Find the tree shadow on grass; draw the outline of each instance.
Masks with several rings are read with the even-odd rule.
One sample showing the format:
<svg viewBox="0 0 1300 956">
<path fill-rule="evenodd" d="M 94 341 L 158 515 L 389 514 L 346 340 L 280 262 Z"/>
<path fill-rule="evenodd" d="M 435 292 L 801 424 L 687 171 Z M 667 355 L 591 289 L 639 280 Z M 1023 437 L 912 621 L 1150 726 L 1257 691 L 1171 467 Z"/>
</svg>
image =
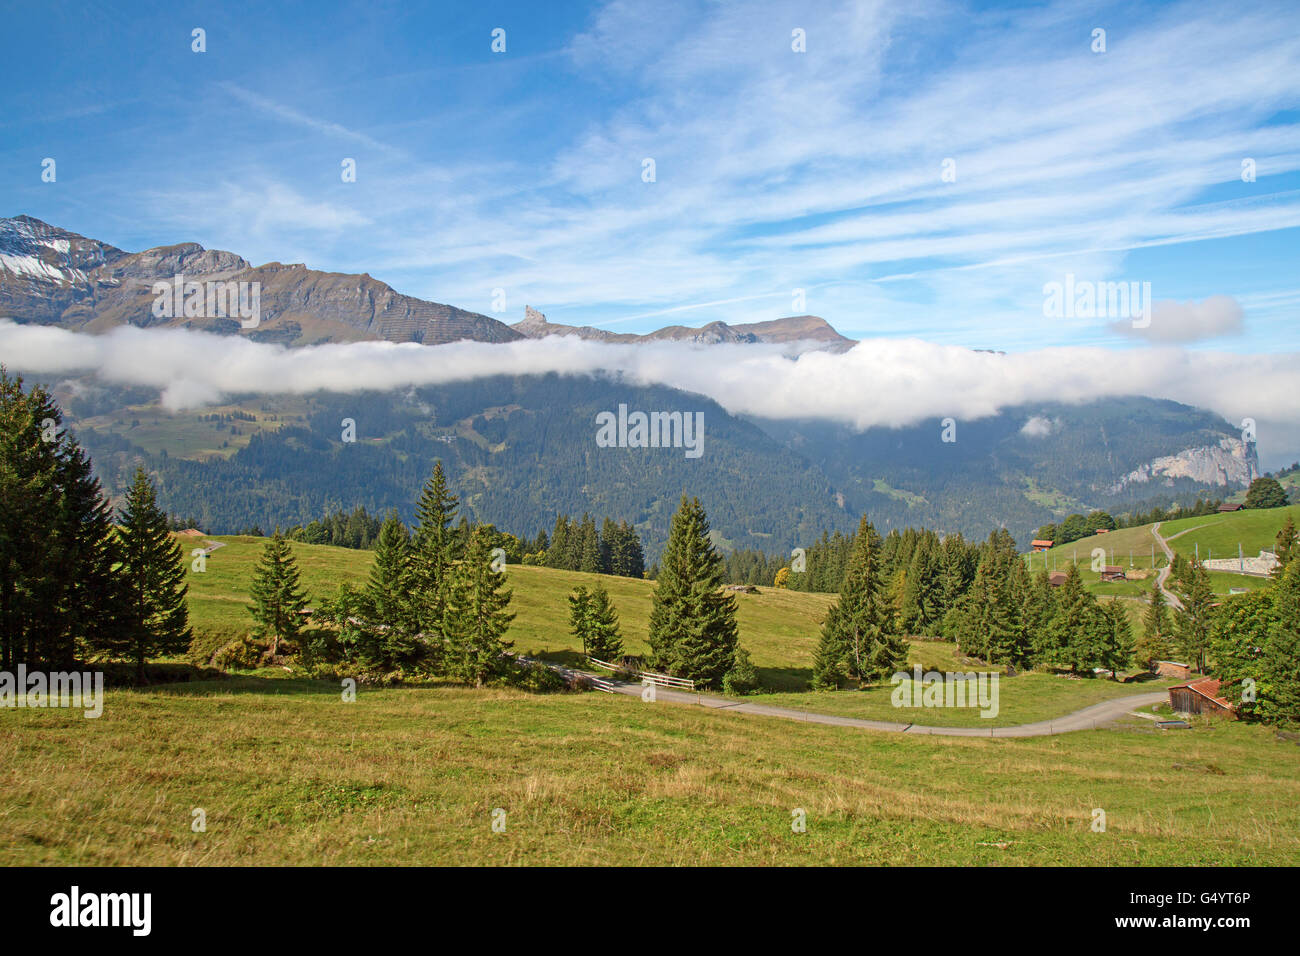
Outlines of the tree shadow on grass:
<svg viewBox="0 0 1300 956">
<path fill-rule="evenodd" d="M 756 667 L 759 686 L 762 691 L 775 692 L 803 692 L 809 690 L 812 677 L 812 668 L 798 668 Z"/>
<path fill-rule="evenodd" d="M 236 694 L 253 694 L 269 696 L 294 696 L 311 695 L 340 697 L 343 692 L 342 679 L 337 680 L 291 676 L 275 677 L 236 673 L 217 679 L 147 686 L 134 689 L 176 696 L 206 697 Z M 410 691 L 431 690 L 469 686 L 450 680 L 432 680 L 426 681 L 384 685 L 364 684 L 358 680 L 357 695 L 376 690 L 398 689 Z"/>
<path fill-rule="evenodd" d="M 549 663 L 558 664 L 571 668 L 601 673 L 601 669 L 592 666 L 580 651 L 572 650 L 550 650 L 539 652 L 528 650 L 520 651 L 518 647 L 514 649 L 526 656 Z"/>
</svg>

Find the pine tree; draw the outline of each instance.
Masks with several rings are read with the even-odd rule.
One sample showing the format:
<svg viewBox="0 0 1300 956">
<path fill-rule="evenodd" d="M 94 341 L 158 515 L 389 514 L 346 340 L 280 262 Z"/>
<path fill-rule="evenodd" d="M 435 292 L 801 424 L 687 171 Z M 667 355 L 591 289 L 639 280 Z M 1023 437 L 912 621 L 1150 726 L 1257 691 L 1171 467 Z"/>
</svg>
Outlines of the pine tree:
<svg viewBox="0 0 1300 956">
<path fill-rule="evenodd" d="M 1032 587 L 1025 601 L 1023 619 L 1027 635 L 1030 659 L 1035 664 L 1043 661 L 1047 658 L 1050 645 L 1049 636 L 1056 610 L 1055 589 L 1051 586 L 1049 573 L 1044 569 L 1034 574 Z"/>
<path fill-rule="evenodd" d="M 1133 657 L 1133 637 L 1127 612 L 1121 600 L 1113 599 L 1099 604 L 1095 618 L 1092 646 L 1093 666 L 1103 668 L 1111 672 L 1112 680 L 1118 680 L 1118 672 L 1127 667 Z"/>
<path fill-rule="evenodd" d="M 941 549 L 940 574 L 940 591 L 938 620 L 941 622 L 945 614 L 956 606 L 970 584 L 972 569 L 966 543 L 959 533 L 946 536 Z"/>
<path fill-rule="evenodd" d="M 896 620 L 881 579 L 881 540 L 864 515 L 860 522 L 837 601 L 831 608 L 824 623 L 814 662 L 813 684 L 819 687 L 833 687 L 843 670 L 865 681 L 879 680 L 898 670 L 906 661 L 907 644 L 897 633 Z"/>
<path fill-rule="evenodd" d="M 727 694 L 745 695 L 758 688 L 759 684 L 757 672 L 752 663 L 748 650 L 743 647 L 737 646 L 733 666 L 723 678 L 723 689 Z"/>
<path fill-rule="evenodd" d="M 391 510 L 381 527 L 374 551 L 374 563 L 369 573 L 367 594 L 373 608 L 376 623 L 414 631 L 413 610 L 410 603 L 410 595 L 413 589 L 412 546 L 410 533 L 399 518 L 396 510 Z"/>
<path fill-rule="evenodd" d="M 618 569 L 612 573 L 641 580 L 645 573 L 644 553 L 639 536 L 631 523 L 624 520 L 619 523 L 619 560 Z"/>
<path fill-rule="evenodd" d="M 1077 565 L 1071 564 L 1065 581 L 1060 588 L 1056 597 L 1056 612 L 1049 630 L 1048 662 L 1079 672 L 1091 669 L 1093 656 L 1090 647 L 1095 631 L 1096 602 L 1092 595 L 1084 589 Z"/>
<path fill-rule="evenodd" d="M 623 654 L 623 648 L 617 614 L 605 588 L 598 583 L 589 588 L 585 586 L 578 586 L 569 598 L 571 610 L 570 621 L 572 633 L 581 640 L 584 655 L 606 662 L 614 662 Z"/>
<path fill-rule="evenodd" d="M 124 589 L 122 628 L 117 649 L 130 653 L 136 664 L 137 681 L 144 682 L 144 661 L 150 656 L 178 654 L 186 650 L 192 637 L 186 603 L 185 567 L 180 546 L 169 533 L 167 515 L 157 506 L 155 487 L 142 468 L 138 468 L 119 515 L 121 567 L 119 573 Z"/>
<path fill-rule="evenodd" d="M 494 569 L 492 559 L 493 539 L 487 528 L 477 527 L 471 532 L 464 559 L 454 568 L 447 591 L 442 629 L 448 640 L 451 669 L 455 676 L 478 687 L 504 673 L 510 665 L 508 652 L 514 643 L 503 638 L 515 616 L 508 610 L 513 593 L 505 587 L 505 574 Z"/>
<path fill-rule="evenodd" d="M 546 565 L 552 568 L 574 570 L 568 566 L 568 557 L 570 550 L 570 538 L 574 532 L 569 516 L 558 514 L 546 556 Z"/>
<path fill-rule="evenodd" d="M 600 573 L 602 569 L 600 540 L 594 520 L 589 515 L 584 514 L 579 533 L 579 554 L 577 570 L 588 573 Z"/>
<path fill-rule="evenodd" d="M 453 528 L 459 501 L 449 490 L 441 462 L 437 461 L 431 476 L 424 484 L 416 509 L 418 522 L 410 553 L 412 622 L 425 636 L 426 642 L 437 649 L 445 641 L 440 629 L 445 614 L 445 603 L 451 568 L 458 555 L 458 532 Z"/>
<path fill-rule="evenodd" d="M 62 426 L 62 413 L 49 393 L 39 385 L 26 392 L 21 378 L 10 378 L 0 365 L 0 669 L 11 671 L 19 663 L 70 669 L 81 651 L 113 650 L 120 644 L 122 586 L 113 569 L 118 561 L 118 541 L 112 525 L 112 514 L 83 450 Z"/>
<path fill-rule="evenodd" d="M 735 597 L 723 591 L 724 565 L 709 539 L 709 523 L 698 498 L 688 499 L 685 495 L 673 517 L 654 593 L 648 638 L 654 666 L 680 677 L 691 679 L 705 686 L 718 686 L 733 665 L 737 640 Z"/>
<path fill-rule="evenodd" d="M 1143 629 L 1134 649 L 1134 659 L 1143 666 L 1150 668 L 1158 661 L 1168 659 L 1171 653 L 1170 640 L 1172 633 L 1169 612 L 1163 592 L 1158 584 L 1153 584 L 1146 611 L 1143 616 Z"/>
<path fill-rule="evenodd" d="M 1297 531 L 1291 515 L 1288 513 L 1284 523 L 1276 538 L 1275 551 L 1279 564 L 1274 570 L 1273 574 L 1274 578 L 1281 578 L 1284 573 L 1289 562 L 1296 552 Z"/>
<path fill-rule="evenodd" d="M 1206 653 L 1210 644 L 1213 595 L 1208 573 L 1201 562 L 1193 560 L 1186 573 L 1186 595 L 1183 601 L 1184 609 L 1178 616 L 1176 632 L 1180 652 L 1203 673 L 1206 665 Z"/>
<path fill-rule="evenodd" d="M 608 663 L 608 659 L 595 654 L 589 649 L 588 638 L 591 628 L 591 596 L 585 585 L 578 585 L 568 598 L 570 609 L 570 632 L 581 641 L 583 657 L 594 657 Z"/>
<path fill-rule="evenodd" d="M 1264 633 L 1262 642 L 1262 673 L 1259 682 L 1261 689 L 1259 696 L 1261 717 L 1275 723 L 1300 723 L 1300 561 L 1291 560 L 1281 578 L 1273 587 L 1273 618 Z"/>
<path fill-rule="evenodd" d="M 937 541 L 929 534 L 925 534 L 918 542 L 907 570 L 901 603 L 901 620 L 904 631 L 908 634 L 934 636 L 941 617 L 943 586 L 940 573 L 940 558 Z"/>
<path fill-rule="evenodd" d="M 278 655 L 281 642 L 294 641 L 297 637 L 303 625 L 301 613 L 308 603 L 306 595 L 300 588 L 300 574 L 290 544 L 278 528 L 265 546 L 250 585 L 250 594 L 254 602 L 248 609 L 256 621 L 255 635 L 260 639 L 268 641 L 267 658 L 273 661 Z"/>
</svg>

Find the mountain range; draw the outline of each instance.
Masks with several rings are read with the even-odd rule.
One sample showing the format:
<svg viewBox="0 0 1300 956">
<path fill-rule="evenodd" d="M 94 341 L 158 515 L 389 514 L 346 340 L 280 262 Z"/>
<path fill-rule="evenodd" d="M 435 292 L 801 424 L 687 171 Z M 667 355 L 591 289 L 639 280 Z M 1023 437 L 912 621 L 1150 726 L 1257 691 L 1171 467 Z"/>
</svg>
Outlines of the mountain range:
<svg viewBox="0 0 1300 956">
<path fill-rule="evenodd" d="M 682 492 L 701 496 L 720 546 L 781 551 L 808 544 L 823 532 L 851 529 L 865 512 L 882 530 L 910 525 L 981 536 L 1004 525 L 1025 543 L 1038 526 L 1073 511 L 1122 509 L 1234 492 L 1260 472 L 1254 445 L 1221 417 L 1186 405 L 1143 397 L 1014 407 L 962 425 L 959 441 L 944 441 L 941 421 L 861 431 L 823 421 L 769 420 L 730 413 L 708 398 L 662 386 L 635 384 L 613 373 L 588 377 L 548 375 L 491 378 L 395 393 L 233 396 L 218 407 L 172 414 L 148 390 L 113 387 L 88 376 L 57 383 L 59 397 L 110 493 L 121 494 L 138 462 L 158 478 L 160 500 L 172 513 L 200 519 L 212 533 L 308 522 L 331 510 L 396 508 L 410 520 L 412 504 L 435 459 L 444 460 L 454 488 L 473 517 L 523 535 L 551 526 L 557 513 L 590 513 L 636 524 L 652 558 L 666 538 L 669 518 Z M 0 317 L 94 333 L 121 325 L 187 327 L 292 346 L 381 339 L 432 345 L 465 339 L 496 344 L 560 334 L 605 342 L 768 343 L 843 352 L 857 345 L 815 315 L 736 325 L 672 326 L 642 335 L 552 323 L 531 306 L 514 326 L 453 306 L 405 296 L 367 274 L 343 275 L 275 262 L 255 267 L 237 255 L 185 243 L 132 253 L 25 216 L 0 220 Z M 604 448 L 595 443 L 595 416 L 622 406 L 704 414 L 707 452 L 697 460 L 655 448 Z M 180 274 L 193 281 L 260 282 L 261 321 L 245 330 L 236 318 L 161 318 L 154 314 L 152 285 Z M 339 436 L 342 420 L 353 419 L 360 438 L 351 444 Z"/>
<path fill-rule="evenodd" d="M 320 272 L 299 264 L 268 263 L 256 267 L 236 254 L 185 242 L 132 253 L 24 215 L 0 220 L 0 317 L 97 333 L 125 323 L 140 327 L 181 327 L 296 346 L 381 339 L 435 345 L 461 340 L 497 343 L 555 335 L 573 335 L 607 342 L 687 341 L 706 344 L 762 342 L 786 344 L 801 341 L 842 352 L 856 343 L 842 336 L 821 318 L 808 315 L 737 326 L 716 321 L 698 329 L 674 325 L 643 336 L 549 323 L 541 313 L 527 306 L 524 320 L 514 325 L 454 306 L 403 295 L 370 275 Z M 153 285 L 183 275 L 186 281 L 260 283 L 260 318 L 255 328 L 243 329 L 237 318 L 211 316 L 162 318 L 154 314 Z"/>
</svg>

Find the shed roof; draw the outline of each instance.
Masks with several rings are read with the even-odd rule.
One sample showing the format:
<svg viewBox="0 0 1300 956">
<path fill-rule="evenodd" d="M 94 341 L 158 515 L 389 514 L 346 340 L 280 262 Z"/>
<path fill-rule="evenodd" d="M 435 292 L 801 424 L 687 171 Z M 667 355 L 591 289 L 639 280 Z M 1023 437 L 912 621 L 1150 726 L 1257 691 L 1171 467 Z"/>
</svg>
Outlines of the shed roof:
<svg viewBox="0 0 1300 956">
<path fill-rule="evenodd" d="M 1229 701 L 1219 695 L 1221 683 L 1218 678 L 1206 677 L 1183 684 L 1171 687 L 1170 691 L 1185 689 L 1189 690 L 1211 701 L 1223 709 L 1232 710 L 1233 706 Z"/>
</svg>

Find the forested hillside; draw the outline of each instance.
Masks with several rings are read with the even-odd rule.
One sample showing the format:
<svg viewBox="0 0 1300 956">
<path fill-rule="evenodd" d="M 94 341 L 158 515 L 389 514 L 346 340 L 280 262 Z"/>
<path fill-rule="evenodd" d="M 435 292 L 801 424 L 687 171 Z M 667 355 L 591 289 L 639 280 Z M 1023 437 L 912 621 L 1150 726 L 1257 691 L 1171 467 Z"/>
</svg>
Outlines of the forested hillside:
<svg viewBox="0 0 1300 956">
<path fill-rule="evenodd" d="M 709 399 L 669 388 L 637 386 L 613 378 L 548 376 L 504 377 L 393 394 L 244 396 L 217 408 L 168 414 L 145 393 L 86 387 L 60 392 L 74 427 L 92 455 L 108 491 L 120 495 L 139 461 L 157 478 L 160 500 L 171 514 L 192 516 L 213 534 L 299 525 L 359 506 L 378 516 L 395 507 L 409 523 L 411 500 L 434 460 L 444 460 L 451 485 L 472 517 L 524 538 L 553 528 L 557 514 L 605 516 L 634 525 L 652 562 L 662 548 L 672 507 L 684 489 L 698 489 L 720 547 L 785 555 L 828 532 L 853 530 L 854 516 L 866 513 L 882 531 L 918 525 L 980 537 L 1003 525 L 1025 546 L 1036 528 L 1072 513 L 1104 507 L 1113 513 L 1231 493 L 1236 486 L 1166 478 L 1124 483 L 1125 477 L 1155 458 L 1236 439 L 1228 424 L 1196 408 L 1144 399 L 1018 408 L 984 420 L 957 422 L 948 442 L 941 422 L 860 432 L 825 423 L 750 421 L 729 414 Z M 616 411 L 621 403 L 633 411 L 702 413 L 704 431 L 700 457 L 688 457 L 684 448 L 601 447 L 596 441 L 596 414 Z"/>
</svg>

